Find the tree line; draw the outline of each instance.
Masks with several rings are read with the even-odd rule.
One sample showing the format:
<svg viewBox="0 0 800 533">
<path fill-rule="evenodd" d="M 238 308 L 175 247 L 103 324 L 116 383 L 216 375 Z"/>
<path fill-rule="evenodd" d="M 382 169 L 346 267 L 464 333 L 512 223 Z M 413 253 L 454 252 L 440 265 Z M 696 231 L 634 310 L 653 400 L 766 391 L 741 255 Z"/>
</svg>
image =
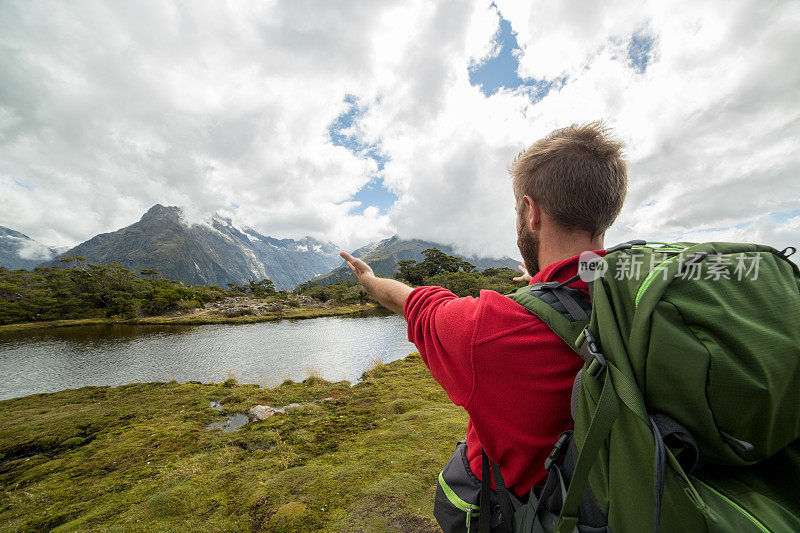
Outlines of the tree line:
<svg viewBox="0 0 800 533">
<path fill-rule="evenodd" d="M 61 259 L 61 265 L 53 267 L 37 267 L 32 271 L 0 268 L 0 324 L 65 319 L 105 317 L 135 318 L 162 314 L 171 311 L 186 311 L 204 307 L 205 303 L 229 296 L 273 297 L 282 301 L 290 295 L 287 291 L 276 291 L 272 281 L 268 279 L 243 283 L 228 283 L 225 289 L 215 285 L 190 286 L 174 280 L 163 279 L 156 269 L 144 269 L 137 274 L 118 263 L 99 265 L 88 263 L 82 256 Z M 458 257 L 448 255 L 437 249 L 431 248 L 423 251 L 422 261 L 407 260 L 398 262 L 395 278 L 414 286 L 431 285 L 445 287 L 460 296 L 478 296 L 481 289 L 507 293 L 519 287 L 520 283 L 514 282 L 515 272 L 508 268 L 491 268 L 478 272 L 475 266 Z M 336 283 L 325 286 L 310 282 L 300 285 L 295 292 L 321 300 L 345 303 L 362 303 L 373 301 L 353 277 L 343 278 Z"/>
<path fill-rule="evenodd" d="M 248 295 L 263 297 L 276 293 L 273 283 L 268 279 L 241 285 L 232 283 L 225 289 L 218 286 L 188 286 L 178 281 L 162 279 L 156 269 L 146 269 L 137 274 L 117 263 L 102 265 L 90 264 L 82 256 L 61 259 L 61 265 L 53 267 L 37 267 L 32 271 L 0 268 L 0 324 L 34 321 L 80 318 L 111 317 L 132 318 L 162 314 L 168 311 L 179 311 L 201 308 L 208 302 L 227 296 Z"/>
<path fill-rule="evenodd" d="M 414 286 L 441 286 L 460 296 L 479 296 L 480 290 L 493 290 L 502 294 L 511 292 L 523 284 L 512 280 L 518 274 L 512 269 L 503 267 L 499 268 L 488 268 L 479 272 L 475 266 L 459 257 L 449 255 L 435 248 L 430 248 L 422 251 L 423 259 L 419 262 L 415 260 L 405 260 L 397 262 L 397 271 L 394 278 Z M 347 303 L 363 302 L 372 300 L 352 276 L 340 277 L 336 283 L 325 285 L 309 282 L 304 283 L 297 288 L 298 292 L 324 301 L 335 300 Z"/>
</svg>

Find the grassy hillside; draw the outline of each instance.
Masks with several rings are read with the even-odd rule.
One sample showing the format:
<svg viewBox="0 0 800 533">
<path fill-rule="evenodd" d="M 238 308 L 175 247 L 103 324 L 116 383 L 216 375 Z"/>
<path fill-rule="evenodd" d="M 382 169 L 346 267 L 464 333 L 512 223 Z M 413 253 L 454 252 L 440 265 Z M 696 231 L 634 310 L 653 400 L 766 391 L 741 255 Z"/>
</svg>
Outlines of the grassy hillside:
<svg viewBox="0 0 800 533">
<path fill-rule="evenodd" d="M 379 366 L 364 375 L 364 380 L 351 388 L 347 382 L 331 383 L 312 377 L 301 383 L 287 382 L 269 391 L 253 385 L 180 383 L 135 384 L 117 387 L 91 387 L 0 401 L 0 483 L 5 488 L 0 496 L 0 529 L 7 531 L 54 530 L 58 531 L 114 529 L 136 531 L 166 530 L 311 531 L 438 531 L 431 510 L 437 475 L 465 430 L 466 414 L 452 404 L 427 372 L 417 353 L 405 359 Z M 203 426 L 232 413 L 245 412 L 255 404 L 282 405 L 300 403 L 266 421 L 249 424 L 235 432 L 206 431 Z M 223 411 L 210 409 L 210 401 L 222 402 Z"/>
</svg>

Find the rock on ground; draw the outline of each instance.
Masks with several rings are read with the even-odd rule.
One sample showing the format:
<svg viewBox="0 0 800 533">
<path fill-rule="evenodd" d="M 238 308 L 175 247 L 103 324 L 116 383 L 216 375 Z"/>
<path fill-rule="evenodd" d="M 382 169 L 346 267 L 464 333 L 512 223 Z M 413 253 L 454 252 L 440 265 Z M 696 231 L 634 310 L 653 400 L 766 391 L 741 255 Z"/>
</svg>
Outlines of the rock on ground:
<svg viewBox="0 0 800 533">
<path fill-rule="evenodd" d="M 271 417 L 275 414 L 275 410 L 269 406 L 265 405 L 256 405 L 248 411 L 247 415 L 250 421 L 253 422 L 264 420 Z"/>
</svg>

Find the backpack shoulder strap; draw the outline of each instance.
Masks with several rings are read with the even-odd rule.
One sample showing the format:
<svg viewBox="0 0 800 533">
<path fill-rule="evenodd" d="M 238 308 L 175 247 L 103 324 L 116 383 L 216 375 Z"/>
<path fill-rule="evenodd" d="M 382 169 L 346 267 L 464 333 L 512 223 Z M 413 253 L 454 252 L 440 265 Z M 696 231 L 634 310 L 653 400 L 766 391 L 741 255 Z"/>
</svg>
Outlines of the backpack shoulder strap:
<svg viewBox="0 0 800 533">
<path fill-rule="evenodd" d="M 506 295 L 524 307 L 543 321 L 577 353 L 589 363 L 586 354 L 581 352 L 580 346 L 584 341 L 583 332 L 590 321 L 592 310 L 591 298 L 581 291 L 568 286 L 581 277 L 577 275 L 563 283 L 555 281 L 531 284 L 520 288 L 513 292 Z M 617 251 L 627 250 L 635 246 L 642 246 L 648 244 L 643 240 L 631 240 L 605 249 L 605 258 Z M 589 282 L 590 294 L 593 289 L 593 282 Z"/>
<path fill-rule="evenodd" d="M 581 291 L 558 282 L 547 282 L 528 285 L 506 295 L 524 307 L 530 312 L 540 318 L 555 333 L 575 351 L 579 353 L 579 348 L 575 346 L 575 342 L 588 324 L 591 313 L 591 303 L 589 298 Z"/>
</svg>

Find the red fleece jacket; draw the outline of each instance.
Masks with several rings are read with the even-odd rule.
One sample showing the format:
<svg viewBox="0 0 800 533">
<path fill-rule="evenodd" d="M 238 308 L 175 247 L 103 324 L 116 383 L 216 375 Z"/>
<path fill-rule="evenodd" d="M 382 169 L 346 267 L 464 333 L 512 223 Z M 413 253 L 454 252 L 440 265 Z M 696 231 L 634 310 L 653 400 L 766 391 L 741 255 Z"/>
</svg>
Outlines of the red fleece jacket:
<svg viewBox="0 0 800 533">
<path fill-rule="evenodd" d="M 532 486 L 543 481 L 546 474 L 543 465 L 560 433 L 573 427 L 569 406 L 572 383 L 583 362 L 544 322 L 511 299 L 493 291 L 481 291 L 478 298 L 460 297 L 441 287 L 420 287 L 413 290 L 404 303 L 404 315 L 407 321 L 409 341 L 415 344 L 432 375 L 454 403 L 463 407 L 469 415 L 467 430 L 468 459 L 474 475 L 481 478 L 481 446 L 485 447 L 488 455 L 499 464 L 506 484 L 519 496 L 524 498 Z M 550 265 L 538 273 L 531 282 L 564 281 L 577 274 L 578 255 Z M 589 292 L 586 282 L 578 281 L 570 286 Z"/>
</svg>

